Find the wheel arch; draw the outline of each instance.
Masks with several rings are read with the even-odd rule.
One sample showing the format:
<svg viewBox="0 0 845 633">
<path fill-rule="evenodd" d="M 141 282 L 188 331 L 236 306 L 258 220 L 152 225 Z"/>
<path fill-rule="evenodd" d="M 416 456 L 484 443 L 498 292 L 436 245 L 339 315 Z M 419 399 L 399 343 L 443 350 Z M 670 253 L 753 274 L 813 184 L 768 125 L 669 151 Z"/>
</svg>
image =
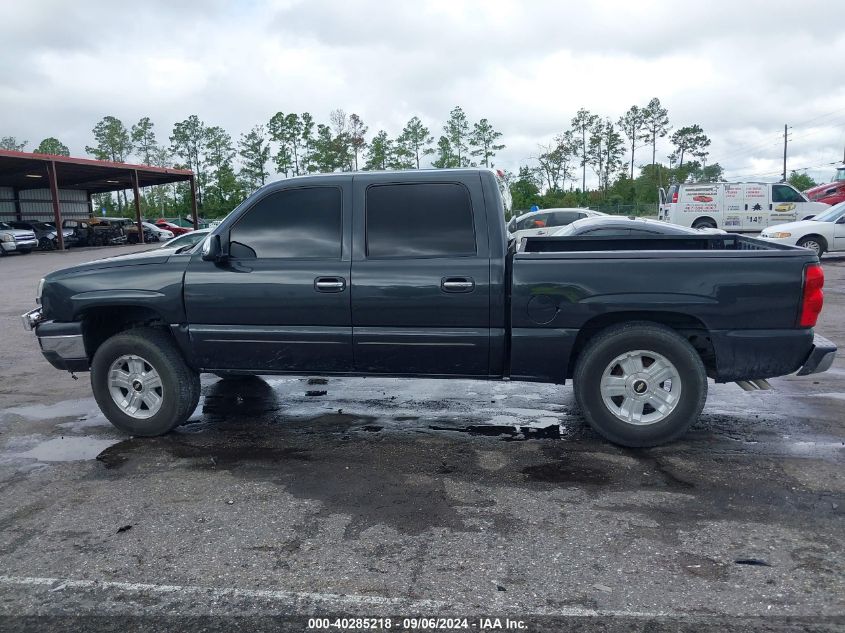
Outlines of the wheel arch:
<svg viewBox="0 0 845 633">
<path fill-rule="evenodd" d="M 699 354 L 709 375 L 714 375 L 716 370 L 716 353 L 706 324 L 697 317 L 686 313 L 674 311 L 621 311 L 598 315 L 590 319 L 580 328 L 573 344 L 565 376 L 571 379 L 580 354 L 591 339 L 607 328 L 624 323 L 637 322 L 660 324 L 670 328 L 685 338 Z"/>
<path fill-rule="evenodd" d="M 120 332 L 143 326 L 154 327 L 170 333 L 162 314 L 150 307 L 133 305 L 101 305 L 87 308 L 78 315 L 81 320 L 86 351 L 90 360 L 104 341 Z"/>
<path fill-rule="evenodd" d="M 718 223 L 714 217 L 708 216 L 699 216 L 689 225 L 693 228 L 697 228 L 704 225 L 710 225 L 714 228 L 718 228 Z"/>
<path fill-rule="evenodd" d="M 817 233 L 808 233 L 810 234 L 803 235 L 800 239 L 796 241 L 796 244 L 800 244 L 802 242 L 809 239 L 816 239 L 822 247 L 825 252 L 829 249 L 829 245 L 828 241 L 824 236 Z"/>
</svg>

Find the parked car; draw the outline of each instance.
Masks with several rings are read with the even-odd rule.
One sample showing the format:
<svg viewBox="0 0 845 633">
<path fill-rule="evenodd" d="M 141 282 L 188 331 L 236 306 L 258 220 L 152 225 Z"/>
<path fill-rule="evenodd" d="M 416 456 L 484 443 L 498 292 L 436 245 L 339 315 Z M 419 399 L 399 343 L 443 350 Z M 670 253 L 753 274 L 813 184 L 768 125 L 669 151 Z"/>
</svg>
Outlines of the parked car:
<svg viewBox="0 0 845 633">
<path fill-rule="evenodd" d="M 833 205 L 845 201 L 845 165 L 837 167 L 831 182 L 818 185 L 809 189 L 804 192 L 810 200 Z"/>
<path fill-rule="evenodd" d="M 96 246 L 123 244 L 127 242 L 127 227 L 133 223 L 130 219 L 121 217 L 91 217 L 88 221 L 90 231 L 89 236 L 88 244 Z"/>
<path fill-rule="evenodd" d="M 37 240 L 38 246 L 41 250 L 52 250 L 58 247 L 58 235 L 54 225 L 46 222 L 34 221 L 13 221 L 8 223 L 13 227 L 19 229 L 28 230 L 34 233 Z M 72 229 L 63 229 L 62 234 L 65 247 L 68 247 L 74 244 L 76 240 Z"/>
<path fill-rule="evenodd" d="M 127 243 L 132 244 L 136 244 L 140 242 L 138 235 L 138 228 L 137 223 L 133 221 L 133 222 L 125 224 L 123 228 L 127 239 Z M 145 243 L 152 243 L 158 241 L 158 237 L 149 227 L 142 223 L 143 234 Z"/>
<path fill-rule="evenodd" d="M 186 247 L 193 247 L 208 236 L 212 229 L 200 229 L 175 238 L 158 247 L 161 249 L 180 249 Z"/>
<path fill-rule="evenodd" d="M 603 213 L 583 208 L 551 208 L 527 213 L 514 218 L 508 223 L 507 230 L 510 237 L 518 240 L 524 237 L 549 234 L 555 229 L 584 218 L 604 215 Z"/>
<path fill-rule="evenodd" d="M 173 239 L 175 235 L 172 231 L 159 227 L 153 223 L 149 222 L 142 222 L 142 225 L 152 233 L 155 238 L 155 241 L 167 241 Z"/>
<path fill-rule="evenodd" d="M 24 254 L 28 254 L 38 246 L 38 242 L 34 232 L 28 229 L 18 229 L 5 222 L 0 222 L 0 255 L 4 255 L 8 253 L 17 252 Z"/>
<path fill-rule="evenodd" d="M 514 253 L 506 237 L 503 205 L 495 175 L 488 169 L 348 173 L 292 178 L 268 184 L 248 198 L 195 250 L 158 249 L 82 264 L 51 273 L 39 284 L 38 307 L 22 316 L 25 327 L 34 329 L 45 358 L 59 370 L 89 371 L 94 397 L 108 420 L 133 436 L 162 435 L 188 419 L 200 400 L 200 373 L 361 375 L 525 380 L 560 384 L 573 378 L 576 401 L 590 425 L 610 441 L 627 446 L 651 446 L 678 438 L 698 418 L 706 399 L 708 375 L 718 382 L 741 381 L 744 388 L 766 387 L 766 378 L 797 372 L 802 376 L 828 369 L 837 348 L 813 331 L 823 303 L 823 272 L 814 252 L 735 235 L 636 235 L 625 238 L 528 237 L 526 252 Z"/>
<path fill-rule="evenodd" d="M 795 245 L 813 250 L 819 258 L 826 252 L 845 251 L 845 201 L 831 207 L 826 211 L 809 220 L 778 225 L 767 228 L 762 232 L 760 237 L 765 240 L 777 243 Z"/>
<path fill-rule="evenodd" d="M 554 230 L 550 235 L 555 236 L 572 236 L 585 235 L 605 237 L 672 235 L 727 234 L 724 230 L 712 228 L 695 229 L 650 219 L 620 216 L 604 215 L 580 220 Z"/>
<path fill-rule="evenodd" d="M 179 226 L 168 221 L 164 219 L 160 219 L 155 222 L 155 224 L 158 228 L 170 231 L 176 236 L 182 235 L 186 233 L 194 230 L 193 228 L 183 227 Z"/>
<path fill-rule="evenodd" d="M 657 219 L 679 225 L 697 228 L 720 228 L 733 232 L 757 232 L 768 226 L 812 217 L 828 208 L 824 203 L 811 201 L 803 194 L 787 183 L 748 182 L 744 183 L 688 183 L 671 185 L 668 190 L 659 189 L 660 199 Z"/>
</svg>

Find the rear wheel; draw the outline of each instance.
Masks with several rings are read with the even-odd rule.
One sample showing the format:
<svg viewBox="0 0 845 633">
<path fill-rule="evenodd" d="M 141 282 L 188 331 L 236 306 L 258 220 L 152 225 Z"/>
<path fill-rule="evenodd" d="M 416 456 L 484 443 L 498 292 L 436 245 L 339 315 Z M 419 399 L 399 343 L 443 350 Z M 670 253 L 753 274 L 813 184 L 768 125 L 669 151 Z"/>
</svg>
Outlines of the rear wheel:
<svg viewBox="0 0 845 633">
<path fill-rule="evenodd" d="M 635 322 L 609 328 L 595 336 L 580 353 L 574 373 L 574 389 L 577 403 L 591 427 L 611 442 L 630 447 L 645 447 L 663 444 L 681 436 L 700 415 L 707 395 L 707 380 L 704 366 L 698 354 L 688 341 L 669 328 L 649 322 Z"/>
<path fill-rule="evenodd" d="M 813 235 L 802 237 L 797 243 L 797 246 L 809 249 L 814 251 L 818 257 L 821 257 L 827 249 L 827 243 L 821 236 Z"/>
<path fill-rule="evenodd" d="M 692 228 L 697 229 L 712 228 L 716 228 L 716 222 L 710 218 L 699 218 L 692 224 Z"/>
<path fill-rule="evenodd" d="M 154 436 L 166 433 L 187 420 L 197 405 L 200 391 L 199 375 L 187 365 L 175 345 L 166 333 L 154 328 L 138 328 L 117 334 L 106 340 L 95 353 L 91 367 L 91 384 L 96 401 L 109 421 L 124 432 L 139 436 Z"/>
</svg>

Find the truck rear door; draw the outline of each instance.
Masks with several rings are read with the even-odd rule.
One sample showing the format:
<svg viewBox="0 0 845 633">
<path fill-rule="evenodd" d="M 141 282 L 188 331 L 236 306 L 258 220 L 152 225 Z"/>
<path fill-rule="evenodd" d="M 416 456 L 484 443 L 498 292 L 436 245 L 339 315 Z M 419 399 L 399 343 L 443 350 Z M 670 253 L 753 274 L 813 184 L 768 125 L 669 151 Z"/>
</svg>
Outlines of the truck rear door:
<svg viewBox="0 0 845 633">
<path fill-rule="evenodd" d="M 402 375 L 446 375 L 487 376 L 489 367 L 490 335 L 490 261 L 484 201 L 479 173 L 438 173 L 407 174 L 395 183 L 378 174 L 355 175 L 353 182 L 354 213 L 351 288 L 354 363 L 356 372 Z"/>
</svg>

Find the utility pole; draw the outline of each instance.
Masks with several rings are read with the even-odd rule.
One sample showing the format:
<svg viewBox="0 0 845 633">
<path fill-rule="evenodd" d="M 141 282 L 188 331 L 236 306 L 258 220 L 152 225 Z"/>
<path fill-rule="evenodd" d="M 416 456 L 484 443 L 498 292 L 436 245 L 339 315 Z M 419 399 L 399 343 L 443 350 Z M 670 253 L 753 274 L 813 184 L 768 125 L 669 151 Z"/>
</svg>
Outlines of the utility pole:
<svg viewBox="0 0 845 633">
<path fill-rule="evenodd" d="M 788 127 L 786 123 L 784 126 L 784 138 L 783 161 L 783 171 L 782 182 L 787 182 L 787 165 L 786 167 L 787 159 L 787 154 L 788 132 Z"/>
</svg>

